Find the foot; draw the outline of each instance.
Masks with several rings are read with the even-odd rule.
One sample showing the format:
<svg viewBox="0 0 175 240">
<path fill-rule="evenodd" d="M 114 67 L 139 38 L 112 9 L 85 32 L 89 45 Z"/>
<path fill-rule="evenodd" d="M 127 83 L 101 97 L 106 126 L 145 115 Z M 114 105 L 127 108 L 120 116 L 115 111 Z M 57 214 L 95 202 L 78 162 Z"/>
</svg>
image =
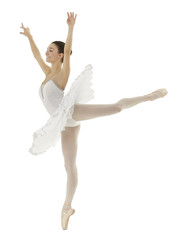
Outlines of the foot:
<svg viewBox="0 0 175 240">
<path fill-rule="evenodd" d="M 166 96 L 168 92 L 167 91 L 166 89 L 159 89 L 145 96 L 149 97 L 148 98 L 148 100 L 152 101 L 162 97 Z"/>
<path fill-rule="evenodd" d="M 67 209 L 63 209 L 62 211 L 61 218 L 61 222 L 63 230 L 67 230 L 68 226 L 68 224 L 70 216 L 74 214 L 75 212 L 75 210 L 71 208 Z"/>
</svg>

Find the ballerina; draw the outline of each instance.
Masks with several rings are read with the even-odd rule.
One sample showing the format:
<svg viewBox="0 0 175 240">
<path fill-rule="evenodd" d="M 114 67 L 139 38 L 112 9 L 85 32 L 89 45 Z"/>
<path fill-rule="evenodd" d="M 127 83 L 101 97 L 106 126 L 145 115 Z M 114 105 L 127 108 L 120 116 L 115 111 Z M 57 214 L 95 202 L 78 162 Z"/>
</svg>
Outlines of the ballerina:
<svg viewBox="0 0 175 240">
<path fill-rule="evenodd" d="M 72 43 L 74 26 L 76 21 L 77 14 L 72 13 L 67 13 L 68 35 L 65 43 L 60 41 L 53 41 L 48 47 L 46 53 L 46 62 L 51 63 L 51 67 L 45 63 L 34 41 L 29 28 L 25 28 L 22 22 L 21 27 L 24 32 L 19 32 L 28 38 L 31 48 L 34 57 L 37 61 L 45 75 L 45 79 L 41 84 L 39 88 L 39 95 L 44 106 L 50 115 L 50 117 L 45 125 L 33 134 L 33 143 L 29 151 L 31 154 L 35 155 L 43 153 L 51 147 L 56 145 L 60 137 L 61 137 L 62 150 L 67 174 L 67 185 L 65 201 L 64 202 L 61 213 L 61 222 L 63 230 L 67 229 L 70 216 L 74 214 L 75 210 L 71 207 L 73 199 L 78 183 L 78 179 L 76 163 L 76 159 L 78 143 L 78 137 L 80 129 L 80 122 L 84 120 L 88 120 L 100 117 L 107 116 L 118 113 L 125 109 L 132 107 L 143 102 L 156 100 L 156 99 L 164 97 L 167 93 L 167 89 L 159 89 L 146 95 L 130 98 L 125 98 L 111 104 L 84 104 L 94 98 L 94 92 L 91 87 L 92 71 L 92 65 L 87 65 L 82 73 L 74 80 L 68 93 L 64 96 L 64 91 L 68 81 L 70 73 L 70 56 L 72 53 Z"/>
</svg>

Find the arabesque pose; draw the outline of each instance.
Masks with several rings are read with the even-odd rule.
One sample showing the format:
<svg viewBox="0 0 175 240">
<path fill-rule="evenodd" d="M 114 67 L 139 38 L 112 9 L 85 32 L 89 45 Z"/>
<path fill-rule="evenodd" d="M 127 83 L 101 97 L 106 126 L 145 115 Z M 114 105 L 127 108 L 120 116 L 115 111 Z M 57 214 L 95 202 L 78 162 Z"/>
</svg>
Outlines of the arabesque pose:
<svg viewBox="0 0 175 240">
<path fill-rule="evenodd" d="M 91 88 L 92 70 L 92 65 L 87 65 L 82 73 L 74 80 L 68 93 L 64 96 L 64 91 L 68 82 L 70 71 L 70 56 L 72 52 L 72 40 L 74 27 L 77 15 L 72 12 L 67 14 L 68 33 L 66 43 L 59 41 L 53 41 L 48 47 L 46 53 L 46 62 L 50 63 L 52 66 L 47 65 L 42 58 L 40 53 L 35 43 L 28 27 L 26 29 L 22 23 L 23 32 L 19 32 L 28 38 L 34 58 L 36 59 L 44 73 L 45 77 L 39 88 L 39 96 L 50 116 L 45 125 L 33 134 L 33 143 L 29 151 L 30 153 L 35 155 L 43 153 L 48 150 L 51 146 L 55 146 L 61 136 L 62 150 L 65 163 L 65 167 L 67 174 L 67 188 L 66 195 L 61 214 L 61 219 L 62 227 L 64 230 L 68 228 L 69 217 L 76 211 L 71 206 L 78 180 L 77 175 L 76 159 L 78 140 L 78 136 L 80 129 L 80 121 L 87 120 L 118 113 L 125 109 L 132 107 L 140 103 L 148 101 L 152 101 L 165 96 L 167 93 L 167 89 L 160 89 L 146 95 L 130 98 L 125 98 L 111 104 L 84 104 L 94 98 L 93 89 Z"/>
</svg>

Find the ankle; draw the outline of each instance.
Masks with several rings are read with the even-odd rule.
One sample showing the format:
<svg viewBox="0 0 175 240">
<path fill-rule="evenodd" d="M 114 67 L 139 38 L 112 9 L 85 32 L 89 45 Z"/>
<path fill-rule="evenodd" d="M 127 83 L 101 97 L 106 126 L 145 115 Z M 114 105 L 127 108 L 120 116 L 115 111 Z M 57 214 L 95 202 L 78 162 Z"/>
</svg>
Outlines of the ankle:
<svg viewBox="0 0 175 240">
<path fill-rule="evenodd" d="M 65 202 L 63 206 L 63 209 L 66 210 L 70 209 L 71 207 L 71 203 L 69 202 Z"/>
</svg>

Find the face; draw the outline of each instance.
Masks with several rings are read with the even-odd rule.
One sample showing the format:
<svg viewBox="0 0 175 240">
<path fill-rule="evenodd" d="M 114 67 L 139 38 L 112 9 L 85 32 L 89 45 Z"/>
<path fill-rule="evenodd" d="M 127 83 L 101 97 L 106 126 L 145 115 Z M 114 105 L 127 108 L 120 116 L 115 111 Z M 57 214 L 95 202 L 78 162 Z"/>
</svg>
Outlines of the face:
<svg viewBox="0 0 175 240">
<path fill-rule="evenodd" d="M 46 56 L 46 61 L 52 63 L 58 61 L 60 61 L 63 55 L 63 53 L 58 54 L 60 53 L 58 53 L 58 49 L 56 45 L 52 43 L 48 46 L 46 53 L 45 52 Z"/>
</svg>

